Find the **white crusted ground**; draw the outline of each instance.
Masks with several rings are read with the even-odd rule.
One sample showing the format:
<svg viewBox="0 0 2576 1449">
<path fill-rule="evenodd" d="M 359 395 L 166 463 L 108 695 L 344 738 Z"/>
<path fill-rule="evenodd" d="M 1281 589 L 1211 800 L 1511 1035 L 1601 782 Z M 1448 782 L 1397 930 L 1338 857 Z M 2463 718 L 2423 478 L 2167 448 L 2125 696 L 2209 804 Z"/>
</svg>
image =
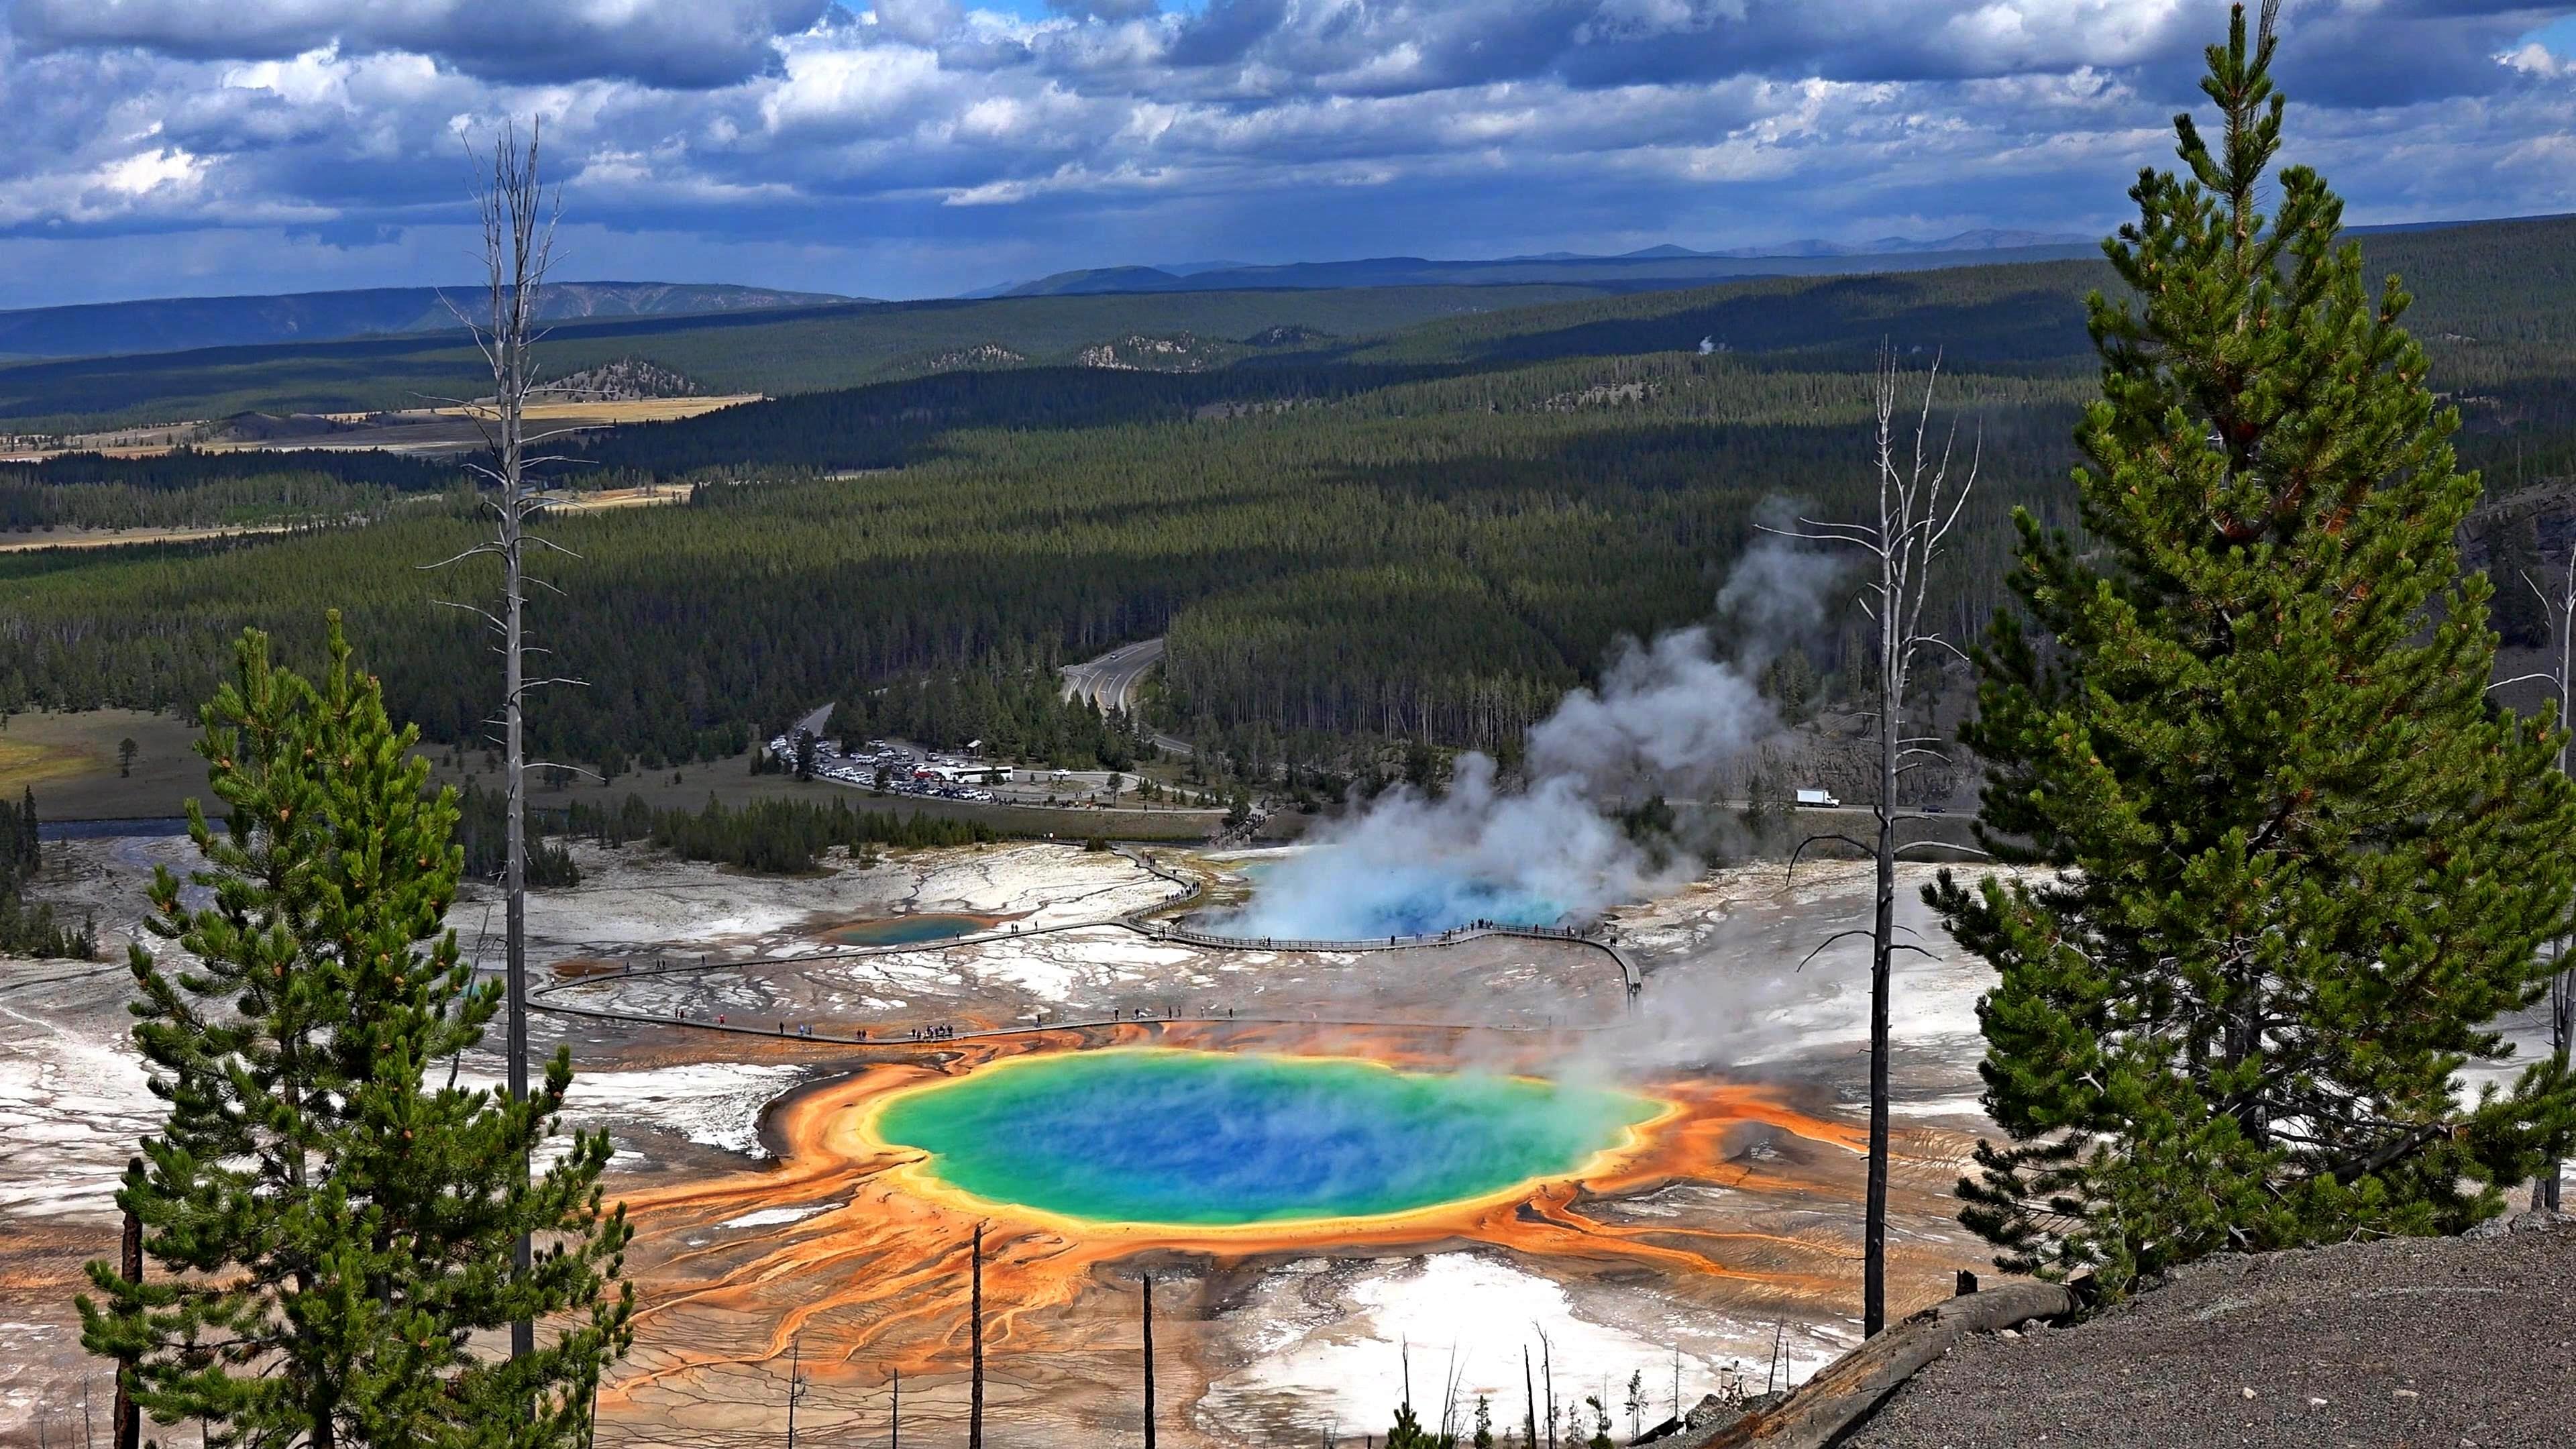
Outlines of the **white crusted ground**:
<svg viewBox="0 0 2576 1449">
<path fill-rule="evenodd" d="M 632 846 L 615 851 L 574 846 L 585 879 L 575 888 L 535 893 L 530 902 L 531 956 L 622 953 L 660 945 L 676 949 L 789 954 L 817 948 L 819 931 L 837 922 L 908 912 L 956 912 L 1019 917 L 1024 928 L 1098 919 L 1156 903 L 1173 889 L 1115 854 L 1053 844 L 1019 844 L 909 853 L 863 871 L 838 854 L 814 877 L 783 878 L 753 875 L 706 863 L 679 861 Z M 486 891 L 458 904 L 449 921 L 469 944 L 485 934 L 493 907 Z"/>
<path fill-rule="evenodd" d="M 1269 1274 L 1230 1322 L 1245 1367 L 1214 1382 L 1196 1409 L 1197 1425 L 1220 1442 L 1252 1442 L 1284 1416 L 1307 1421 L 1315 1438 L 1334 1427 L 1343 1438 L 1386 1431 L 1403 1396 L 1408 1348 L 1415 1413 L 1435 1428 L 1454 1366 L 1462 1425 L 1480 1393 L 1490 1399 L 1496 1436 L 1521 1423 L 1525 1410 L 1522 1353 L 1535 1365 L 1552 1362 L 1559 1406 L 1570 1411 L 1595 1394 L 1613 1411 L 1615 1438 L 1627 1438 L 1630 1376 L 1642 1374 L 1648 1424 L 1665 1416 L 1678 1348 L 1683 1403 L 1715 1389 L 1723 1371 L 1750 1369 L 1758 1389 L 1774 1330 L 1677 1307 L 1651 1290 L 1588 1286 L 1573 1294 L 1552 1278 L 1525 1271 L 1500 1253 L 1450 1252 L 1409 1259 L 1338 1263 L 1321 1257 L 1293 1262 Z M 1792 1328 L 1789 1349 L 1795 1375 L 1802 1379 L 1849 1344 Z"/>
<path fill-rule="evenodd" d="M 795 1066 L 703 1061 L 641 1069 L 577 1072 L 565 1103 L 564 1128 L 585 1131 L 637 1127 L 666 1131 L 696 1144 L 758 1158 L 766 1156 L 758 1141 L 757 1123 L 769 1104 L 794 1086 L 806 1074 Z M 460 1084 L 496 1091 L 503 1086 L 494 1061 L 459 1074 Z"/>
<path fill-rule="evenodd" d="M 68 1026 L 42 1011 L 0 1001 L 0 1159 L 16 1166 L 0 1176 L 0 1212 L 35 1217 L 102 1216 L 112 1212 L 109 1199 L 138 1140 L 159 1126 L 164 1106 L 149 1092 L 140 1058 L 128 1039 L 91 1030 L 86 1022 Z M 79 963 L 32 963 L 0 962 L 7 981 L 24 982 L 83 968 Z"/>
<path fill-rule="evenodd" d="M 141 938 L 174 969 L 187 961 L 172 943 L 143 938 L 144 884 L 156 865 L 184 876 L 198 861 L 183 836 L 62 842 L 52 846 L 43 896 L 71 914 L 94 914 L 102 933 L 103 963 L 0 960 L 0 1162 L 0 1214 L 99 1221 L 112 1213 L 111 1194 L 127 1157 L 163 1115 L 126 1032 L 124 943 Z M 579 889 L 531 893 L 531 962 L 705 940 L 764 953 L 814 950 L 816 930 L 835 921 L 907 910 L 1023 914 L 1028 924 L 1098 919 L 1159 901 L 1173 889 L 1117 855 L 1040 844 L 907 854 L 863 872 L 846 864 L 810 880 L 752 877 L 644 852 L 577 847 L 586 879 Z M 567 1114 L 568 1126 L 661 1129 L 709 1148 L 758 1155 L 757 1122 L 765 1106 L 797 1082 L 797 1068 L 718 1061 L 578 1074 Z M 1086 980 L 1106 984 L 1172 953 L 1121 931 L 997 943 L 974 971 L 1051 998 Z M 969 978 L 935 954 L 874 958 L 853 1001 L 900 1012 L 902 985 L 937 982 L 957 991 Z M 497 911 L 480 898 L 461 901 L 449 917 L 466 950 L 494 965 Z M 497 1062 L 472 1053 L 467 1074 L 480 1085 L 497 1085 Z"/>
</svg>

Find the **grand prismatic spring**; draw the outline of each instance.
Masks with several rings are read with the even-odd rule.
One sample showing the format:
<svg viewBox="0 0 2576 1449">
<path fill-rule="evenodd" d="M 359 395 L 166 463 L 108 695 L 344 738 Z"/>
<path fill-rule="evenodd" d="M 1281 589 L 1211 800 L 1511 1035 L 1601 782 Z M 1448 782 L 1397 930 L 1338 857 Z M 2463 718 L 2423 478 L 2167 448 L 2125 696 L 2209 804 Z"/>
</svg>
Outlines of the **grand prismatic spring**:
<svg viewBox="0 0 2576 1449">
<path fill-rule="evenodd" d="M 1262 1353 L 1242 1296 L 1275 1292 L 1305 1264 L 1361 1265 L 1476 1253 L 1550 1274 L 1574 1294 L 1651 1292 L 1663 1311 L 1763 1326 L 1792 1305 L 1840 1300 L 1850 1289 L 1849 1245 L 1817 1216 L 1859 1188 L 1857 1129 L 1809 1114 L 1776 1087 L 1681 1077 L 1615 1091 L 1543 1081 L 1564 1043 L 1530 1037 L 1517 1057 L 1461 1053 L 1448 1032 L 1239 1025 L 1134 1024 L 968 1041 L 882 1063 L 793 1095 L 771 1112 L 766 1135 L 782 1149 L 776 1168 L 629 1194 L 641 1235 L 632 1254 L 643 1305 L 635 1355 L 601 1395 L 610 1420 L 668 1425 L 695 1416 L 767 1411 L 792 1344 L 821 1392 L 878 1431 L 899 1371 L 908 1408 L 934 1436 L 962 1428 L 969 1240 L 982 1226 L 992 1412 L 1035 1443 L 1068 1442 L 1130 1422 L 1134 1376 L 1136 1275 L 1154 1273 L 1175 1431 L 1205 1414 L 1215 1442 L 1268 1442 L 1302 1422 L 1299 1401 L 1222 1387 Z"/>
<path fill-rule="evenodd" d="M 923 1150 L 928 1177 L 982 1200 L 1090 1222 L 1216 1226 L 1382 1217 L 1514 1191 L 1545 1177 L 1580 1173 L 1590 1161 L 1629 1142 L 1632 1130 L 1669 1109 L 1635 1095 L 1512 1077 L 1404 1072 L 1363 1060 L 1144 1049 L 1027 1058 L 891 1097 L 874 1109 L 873 1130 L 889 1145 Z"/>
</svg>

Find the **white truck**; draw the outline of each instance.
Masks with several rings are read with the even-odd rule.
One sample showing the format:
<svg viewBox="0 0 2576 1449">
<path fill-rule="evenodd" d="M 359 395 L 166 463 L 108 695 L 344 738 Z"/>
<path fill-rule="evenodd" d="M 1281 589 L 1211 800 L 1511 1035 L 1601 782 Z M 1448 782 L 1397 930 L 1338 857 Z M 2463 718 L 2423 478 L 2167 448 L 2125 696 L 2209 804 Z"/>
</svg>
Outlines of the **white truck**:
<svg viewBox="0 0 2576 1449">
<path fill-rule="evenodd" d="M 1811 788 L 1800 788 L 1795 791 L 1795 803 L 1801 807 L 1824 808 L 1838 808 L 1841 802 L 1826 790 Z"/>
</svg>

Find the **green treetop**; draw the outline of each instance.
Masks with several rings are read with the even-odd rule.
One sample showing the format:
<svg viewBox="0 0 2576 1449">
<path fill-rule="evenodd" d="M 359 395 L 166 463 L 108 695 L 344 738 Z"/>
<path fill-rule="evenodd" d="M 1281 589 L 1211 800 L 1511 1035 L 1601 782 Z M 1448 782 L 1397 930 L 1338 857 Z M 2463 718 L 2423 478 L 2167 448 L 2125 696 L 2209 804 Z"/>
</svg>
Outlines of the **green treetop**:
<svg viewBox="0 0 2576 1449">
<path fill-rule="evenodd" d="M 1409 1402 L 1399 1404 L 1394 1423 L 1384 1440 L 1385 1449 L 1455 1449 L 1455 1436 L 1436 1433 L 1423 1427 Z"/>
<path fill-rule="evenodd" d="M 495 984 L 477 982 L 442 923 L 461 869 L 453 790 L 430 793 L 414 730 L 390 724 L 375 679 L 356 676 L 335 614 L 320 687 L 270 665 L 265 637 L 245 631 L 236 676 L 201 713 L 212 788 L 231 814 L 217 830 L 191 800 L 188 822 L 211 903 L 191 909 L 169 871 L 155 872 L 151 931 L 181 948 L 170 962 L 134 947 L 136 1039 L 169 1115 L 118 1194 L 141 1222 L 151 1269 L 139 1283 L 91 1263 L 98 1301 L 81 1300 L 84 1345 L 116 1361 L 139 1406 L 161 1423 L 201 1419 L 211 1443 L 532 1448 L 581 1444 L 596 1375 L 628 1342 L 631 1289 L 608 1295 L 628 1233 L 622 1209 L 604 1210 L 597 1182 L 610 1150 L 606 1135 L 576 1136 L 565 1158 L 523 1186 L 521 1164 L 553 1128 L 572 1073 L 562 1051 L 526 1102 L 458 1085 L 456 1066 L 500 1006 Z M 507 1361 L 490 1335 L 520 1316 L 555 1325 L 534 1355 Z M 510 1244 L 524 1230 L 550 1245 L 525 1277 L 512 1273 Z"/>
<path fill-rule="evenodd" d="M 2576 795 L 2553 769 L 2557 725 L 2490 709 L 2489 582 L 2460 572 L 2454 537 L 2480 490 L 2454 463 L 2455 413 L 2435 407 L 2421 349 L 2397 323 L 2409 300 L 2393 277 L 2373 299 L 2355 245 L 2338 245 L 2341 202 L 2307 167 L 2279 171 L 2277 216 L 2257 206 L 2282 133 L 2270 9 L 2252 40 L 2240 5 L 2202 83 L 2225 121 L 2214 150 L 2186 114 L 2175 120 L 2187 176 L 2147 171 L 2132 191 L 2140 214 L 2105 249 L 2132 296 L 2089 301 L 2103 390 L 2079 427 L 2083 548 L 2019 516 L 2018 617 L 2000 617 L 1979 653 L 1979 715 L 1964 736 L 1992 767 L 1982 815 L 1991 850 L 2047 870 L 1969 890 L 1946 876 L 1927 896 L 1959 939 L 2001 973 L 1981 1007 L 1987 1107 L 2010 1141 L 1982 1144 L 1962 1215 L 2016 1270 L 2095 1271 L 2108 1290 L 2206 1252 L 2455 1230 L 2489 1214 L 2571 1117 L 2570 1085 L 2545 1065 L 2464 1104 L 2454 1073 L 2507 1054 L 2490 1024 L 2545 989 L 2539 944 L 2567 927 Z"/>
</svg>

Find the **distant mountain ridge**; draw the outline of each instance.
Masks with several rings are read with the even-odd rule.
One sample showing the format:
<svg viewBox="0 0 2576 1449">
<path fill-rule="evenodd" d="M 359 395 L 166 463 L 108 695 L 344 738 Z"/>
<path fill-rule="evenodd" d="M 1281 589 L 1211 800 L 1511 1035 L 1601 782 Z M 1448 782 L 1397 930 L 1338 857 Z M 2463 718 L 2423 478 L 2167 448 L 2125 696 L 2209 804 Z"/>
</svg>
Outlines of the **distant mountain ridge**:
<svg viewBox="0 0 2576 1449">
<path fill-rule="evenodd" d="M 383 288 L 260 296 L 169 298 L 0 311 L 0 358 L 69 358 L 431 332 L 458 326 L 441 293 L 471 314 L 480 296 L 475 286 Z M 541 312 L 546 319 L 695 315 L 830 305 L 866 299 L 727 284 L 602 281 L 551 283 L 543 294 Z"/>
<path fill-rule="evenodd" d="M 1988 228 L 1928 240 L 1890 237 L 1857 244 L 1804 239 L 1766 246 L 1698 251 L 1668 243 L 1613 256 L 1561 252 L 1490 259 L 1434 259 L 1403 257 L 1261 265 L 1214 262 L 1082 269 L 966 294 L 974 298 L 1211 290 L 1557 283 L 1659 288 L 1747 276 L 1907 270 L 2013 260 L 2056 260 L 2096 255 L 2097 239 L 2087 235 Z"/>
<path fill-rule="evenodd" d="M 1698 250 L 1667 243 L 1603 258 L 1580 253 L 1559 252 L 1500 259 L 1504 261 L 1644 260 L 1690 258 L 1750 259 L 1848 257 L 2005 250 L 2038 247 L 2093 246 L 2098 239 L 2082 233 L 1983 228 L 1932 239 L 1886 237 L 1859 243 L 1843 243 L 1807 237 L 1779 243 L 1724 249 Z"/>
</svg>

